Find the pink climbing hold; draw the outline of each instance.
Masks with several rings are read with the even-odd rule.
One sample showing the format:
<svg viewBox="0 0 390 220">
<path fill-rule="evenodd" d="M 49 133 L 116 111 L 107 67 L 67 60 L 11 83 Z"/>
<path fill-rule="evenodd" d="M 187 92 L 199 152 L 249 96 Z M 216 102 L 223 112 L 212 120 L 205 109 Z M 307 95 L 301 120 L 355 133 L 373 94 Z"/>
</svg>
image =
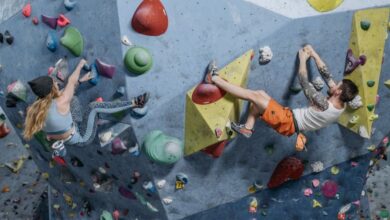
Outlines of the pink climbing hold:
<svg viewBox="0 0 390 220">
<path fill-rule="evenodd" d="M 113 78 L 114 75 L 116 70 L 116 67 L 112 65 L 102 62 L 100 59 L 96 59 L 96 66 L 99 74 L 108 78 Z"/>
<path fill-rule="evenodd" d="M 364 65 L 367 59 L 365 55 L 361 55 L 359 58 L 355 58 L 351 49 L 348 49 L 346 58 L 344 74 L 347 75 L 351 73 L 360 65 Z"/>
<path fill-rule="evenodd" d="M 127 149 L 122 140 L 119 137 L 115 138 L 112 142 L 112 148 L 111 152 L 113 155 L 122 154 L 125 152 L 126 152 Z"/>
<path fill-rule="evenodd" d="M 30 3 L 29 3 L 25 5 L 22 10 L 22 14 L 26 17 L 30 17 L 31 15 L 32 8 Z"/>
<path fill-rule="evenodd" d="M 119 220 L 120 214 L 119 210 L 115 210 L 112 214 L 112 215 L 115 220 Z"/>
<path fill-rule="evenodd" d="M 330 180 L 326 180 L 323 185 L 321 190 L 322 190 L 323 195 L 328 198 L 332 198 L 336 196 L 338 190 L 338 186 L 336 182 Z"/>
<path fill-rule="evenodd" d="M 104 101 L 102 97 L 98 97 L 98 99 L 97 97 L 95 101 L 98 102 L 103 102 Z"/>
<path fill-rule="evenodd" d="M 133 16 L 131 23 L 132 26 L 135 31 L 142 34 L 152 36 L 158 36 L 166 32 L 168 25 L 168 19 L 166 11 L 160 0 L 143 0 L 136 10 Z"/>
<path fill-rule="evenodd" d="M 38 17 L 33 17 L 32 22 L 34 25 L 38 25 L 39 21 Z"/>
<path fill-rule="evenodd" d="M 309 196 L 313 194 L 313 192 L 311 188 L 306 188 L 304 191 L 304 195 L 308 197 Z"/>
<path fill-rule="evenodd" d="M 60 14 L 57 20 L 57 25 L 61 27 L 64 27 L 71 23 L 71 22 L 65 15 L 61 14 Z"/>
<path fill-rule="evenodd" d="M 313 179 L 312 182 L 313 187 L 315 188 L 319 186 L 320 182 L 318 179 Z"/>
<path fill-rule="evenodd" d="M 56 29 L 57 25 L 57 22 L 58 18 L 45 16 L 46 15 L 41 15 L 42 22 L 44 23 L 53 29 Z"/>
</svg>

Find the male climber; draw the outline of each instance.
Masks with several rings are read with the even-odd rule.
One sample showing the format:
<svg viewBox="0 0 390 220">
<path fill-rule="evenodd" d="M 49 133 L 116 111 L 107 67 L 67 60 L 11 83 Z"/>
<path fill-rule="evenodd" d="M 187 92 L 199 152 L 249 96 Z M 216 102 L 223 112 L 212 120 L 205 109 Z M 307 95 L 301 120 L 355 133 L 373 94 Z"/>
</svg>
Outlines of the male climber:
<svg viewBox="0 0 390 220">
<path fill-rule="evenodd" d="M 254 131 L 255 120 L 259 117 L 279 133 L 286 136 L 290 136 L 297 132 L 298 136 L 296 150 L 300 151 L 304 149 L 306 140 L 300 132 L 317 130 L 337 121 L 339 117 L 343 112 L 346 106 L 347 102 L 353 100 L 358 93 L 358 88 L 351 80 L 345 79 L 338 83 L 332 79 L 332 75 L 325 64 L 317 53 L 310 45 L 305 45 L 299 52 L 299 79 L 305 95 L 311 104 L 307 107 L 294 109 L 292 110 L 279 104 L 264 91 L 260 90 L 255 91 L 239 87 L 230 83 L 218 76 L 217 68 L 214 61 L 210 64 L 209 71 L 205 78 L 206 82 L 213 83 L 222 89 L 236 97 L 250 102 L 248 118 L 244 124 L 232 122 L 231 126 L 234 131 L 243 135 L 249 139 Z M 322 77 L 325 81 L 329 88 L 328 92 L 328 96 L 326 96 L 316 90 L 312 83 L 309 83 L 306 63 L 309 58 L 313 58 Z"/>
</svg>

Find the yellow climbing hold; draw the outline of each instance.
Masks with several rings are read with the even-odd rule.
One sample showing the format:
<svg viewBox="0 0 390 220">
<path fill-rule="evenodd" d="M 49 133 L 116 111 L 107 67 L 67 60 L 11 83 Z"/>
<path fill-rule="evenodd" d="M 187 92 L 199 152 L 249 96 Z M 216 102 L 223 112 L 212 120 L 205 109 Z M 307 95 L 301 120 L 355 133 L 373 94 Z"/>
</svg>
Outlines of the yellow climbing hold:
<svg viewBox="0 0 390 220">
<path fill-rule="evenodd" d="M 331 169 L 331 173 L 334 175 L 337 175 L 339 172 L 340 171 L 338 167 L 337 166 L 333 166 Z"/>
<path fill-rule="evenodd" d="M 49 177 L 49 173 L 45 172 L 41 174 L 42 177 L 47 180 Z"/>
<path fill-rule="evenodd" d="M 367 59 L 365 64 L 360 66 L 354 70 L 354 72 L 344 77 L 346 79 L 352 80 L 359 88 L 359 94 L 365 107 L 355 109 L 349 108 L 348 106 L 340 117 L 338 123 L 365 138 L 370 139 L 372 132 L 372 127 L 375 117 L 375 104 L 377 100 L 377 96 L 379 83 L 372 84 L 372 82 L 379 82 L 386 38 L 388 19 L 389 21 L 390 7 L 385 8 L 378 8 L 362 10 L 356 12 L 353 17 L 352 26 L 352 30 L 350 38 L 349 47 L 355 56 L 365 55 Z M 362 20 L 366 20 L 370 21 L 370 28 L 366 31 L 361 28 L 360 24 Z M 360 118 L 355 123 L 351 123 L 352 116 L 357 116 Z M 390 81 L 386 81 L 385 85 L 390 87 Z M 366 83 L 370 81 L 369 85 Z"/>
<path fill-rule="evenodd" d="M 390 80 L 386 80 L 385 83 L 384 83 L 387 88 L 390 89 Z"/>
<path fill-rule="evenodd" d="M 376 146 L 374 145 L 369 145 L 371 146 L 367 147 L 367 150 L 373 152 L 376 148 Z"/>
<path fill-rule="evenodd" d="M 313 199 L 313 208 L 322 207 L 321 203 L 319 202 L 315 199 Z"/>
<path fill-rule="evenodd" d="M 241 113 L 243 102 L 229 94 L 224 95 L 222 98 L 212 103 L 203 105 L 194 103 L 192 99 L 192 96 L 197 85 L 187 92 L 186 97 L 185 133 L 184 150 L 186 155 L 190 155 L 216 143 L 234 138 L 235 134 L 229 134 L 228 130 L 225 128 L 229 121 L 238 121 Z M 246 87 L 248 76 L 250 69 L 250 65 L 253 54 L 253 50 L 250 50 L 220 70 L 219 75 L 224 79 L 231 83 L 242 87 Z M 216 128 L 223 128 L 223 132 L 218 138 L 215 134 Z"/>
<path fill-rule="evenodd" d="M 378 114 L 374 114 L 369 116 L 369 120 L 372 121 L 376 120 L 380 117 L 379 116 Z"/>
<path fill-rule="evenodd" d="M 308 2 L 311 6 L 312 7 L 316 10 L 320 12 L 327 12 L 332 10 L 338 7 L 343 1 L 344 0 L 308 0 Z"/>
</svg>

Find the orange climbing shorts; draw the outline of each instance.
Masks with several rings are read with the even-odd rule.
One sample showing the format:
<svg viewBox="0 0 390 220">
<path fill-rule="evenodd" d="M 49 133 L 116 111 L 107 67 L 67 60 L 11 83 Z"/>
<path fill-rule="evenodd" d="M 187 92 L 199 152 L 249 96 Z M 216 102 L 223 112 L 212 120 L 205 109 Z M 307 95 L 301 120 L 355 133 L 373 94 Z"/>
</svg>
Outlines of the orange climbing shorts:
<svg viewBox="0 0 390 220">
<path fill-rule="evenodd" d="M 286 107 L 284 107 L 275 101 L 276 100 L 271 99 L 267 107 L 264 112 L 261 116 L 260 118 L 264 121 L 271 127 L 279 133 L 286 136 L 290 136 L 294 134 L 296 132 L 294 124 L 293 114 L 290 108 Z"/>
</svg>

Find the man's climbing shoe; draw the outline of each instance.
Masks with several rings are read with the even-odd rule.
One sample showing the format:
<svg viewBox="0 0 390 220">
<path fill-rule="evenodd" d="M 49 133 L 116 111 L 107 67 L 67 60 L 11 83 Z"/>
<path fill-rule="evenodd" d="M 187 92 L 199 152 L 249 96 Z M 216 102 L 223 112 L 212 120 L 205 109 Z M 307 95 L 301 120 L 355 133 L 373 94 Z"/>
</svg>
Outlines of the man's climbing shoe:
<svg viewBox="0 0 390 220">
<path fill-rule="evenodd" d="M 218 76 L 218 68 L 216 64 L 216 61 L 214 60 L 212 60 L 209 64 L 208 66 L 206 75 L 204 81 L 206 83 L 210 84 L 214 83 L 212 81 L 212 77 L 214 76 Z"/>
<path fill-rule="evenodd" d="M 240 124 L 233 122 L 231 124 L 231 128 L 236 132 L 240 134 L 241 134 L 247 138 L 250 138 L 254 131 L 255 130 L 246 128 L 244 124 Z"/>
<path fill-rule="evenodd" d="M 147 92 L 135 98 L 134 99 L 133 101 L 137 109 L 138 108 L 143 108 L 148 101 L 150 96 L 151 95 Z"/>
<path fill-rule="evenodd" d="M 8 30 L 6 30 L 4 34 L 5 39 L 8 44 L 11 45 L 12 45 L 12 44 L 14 40 L 14 38 Z"/>
</svg>

